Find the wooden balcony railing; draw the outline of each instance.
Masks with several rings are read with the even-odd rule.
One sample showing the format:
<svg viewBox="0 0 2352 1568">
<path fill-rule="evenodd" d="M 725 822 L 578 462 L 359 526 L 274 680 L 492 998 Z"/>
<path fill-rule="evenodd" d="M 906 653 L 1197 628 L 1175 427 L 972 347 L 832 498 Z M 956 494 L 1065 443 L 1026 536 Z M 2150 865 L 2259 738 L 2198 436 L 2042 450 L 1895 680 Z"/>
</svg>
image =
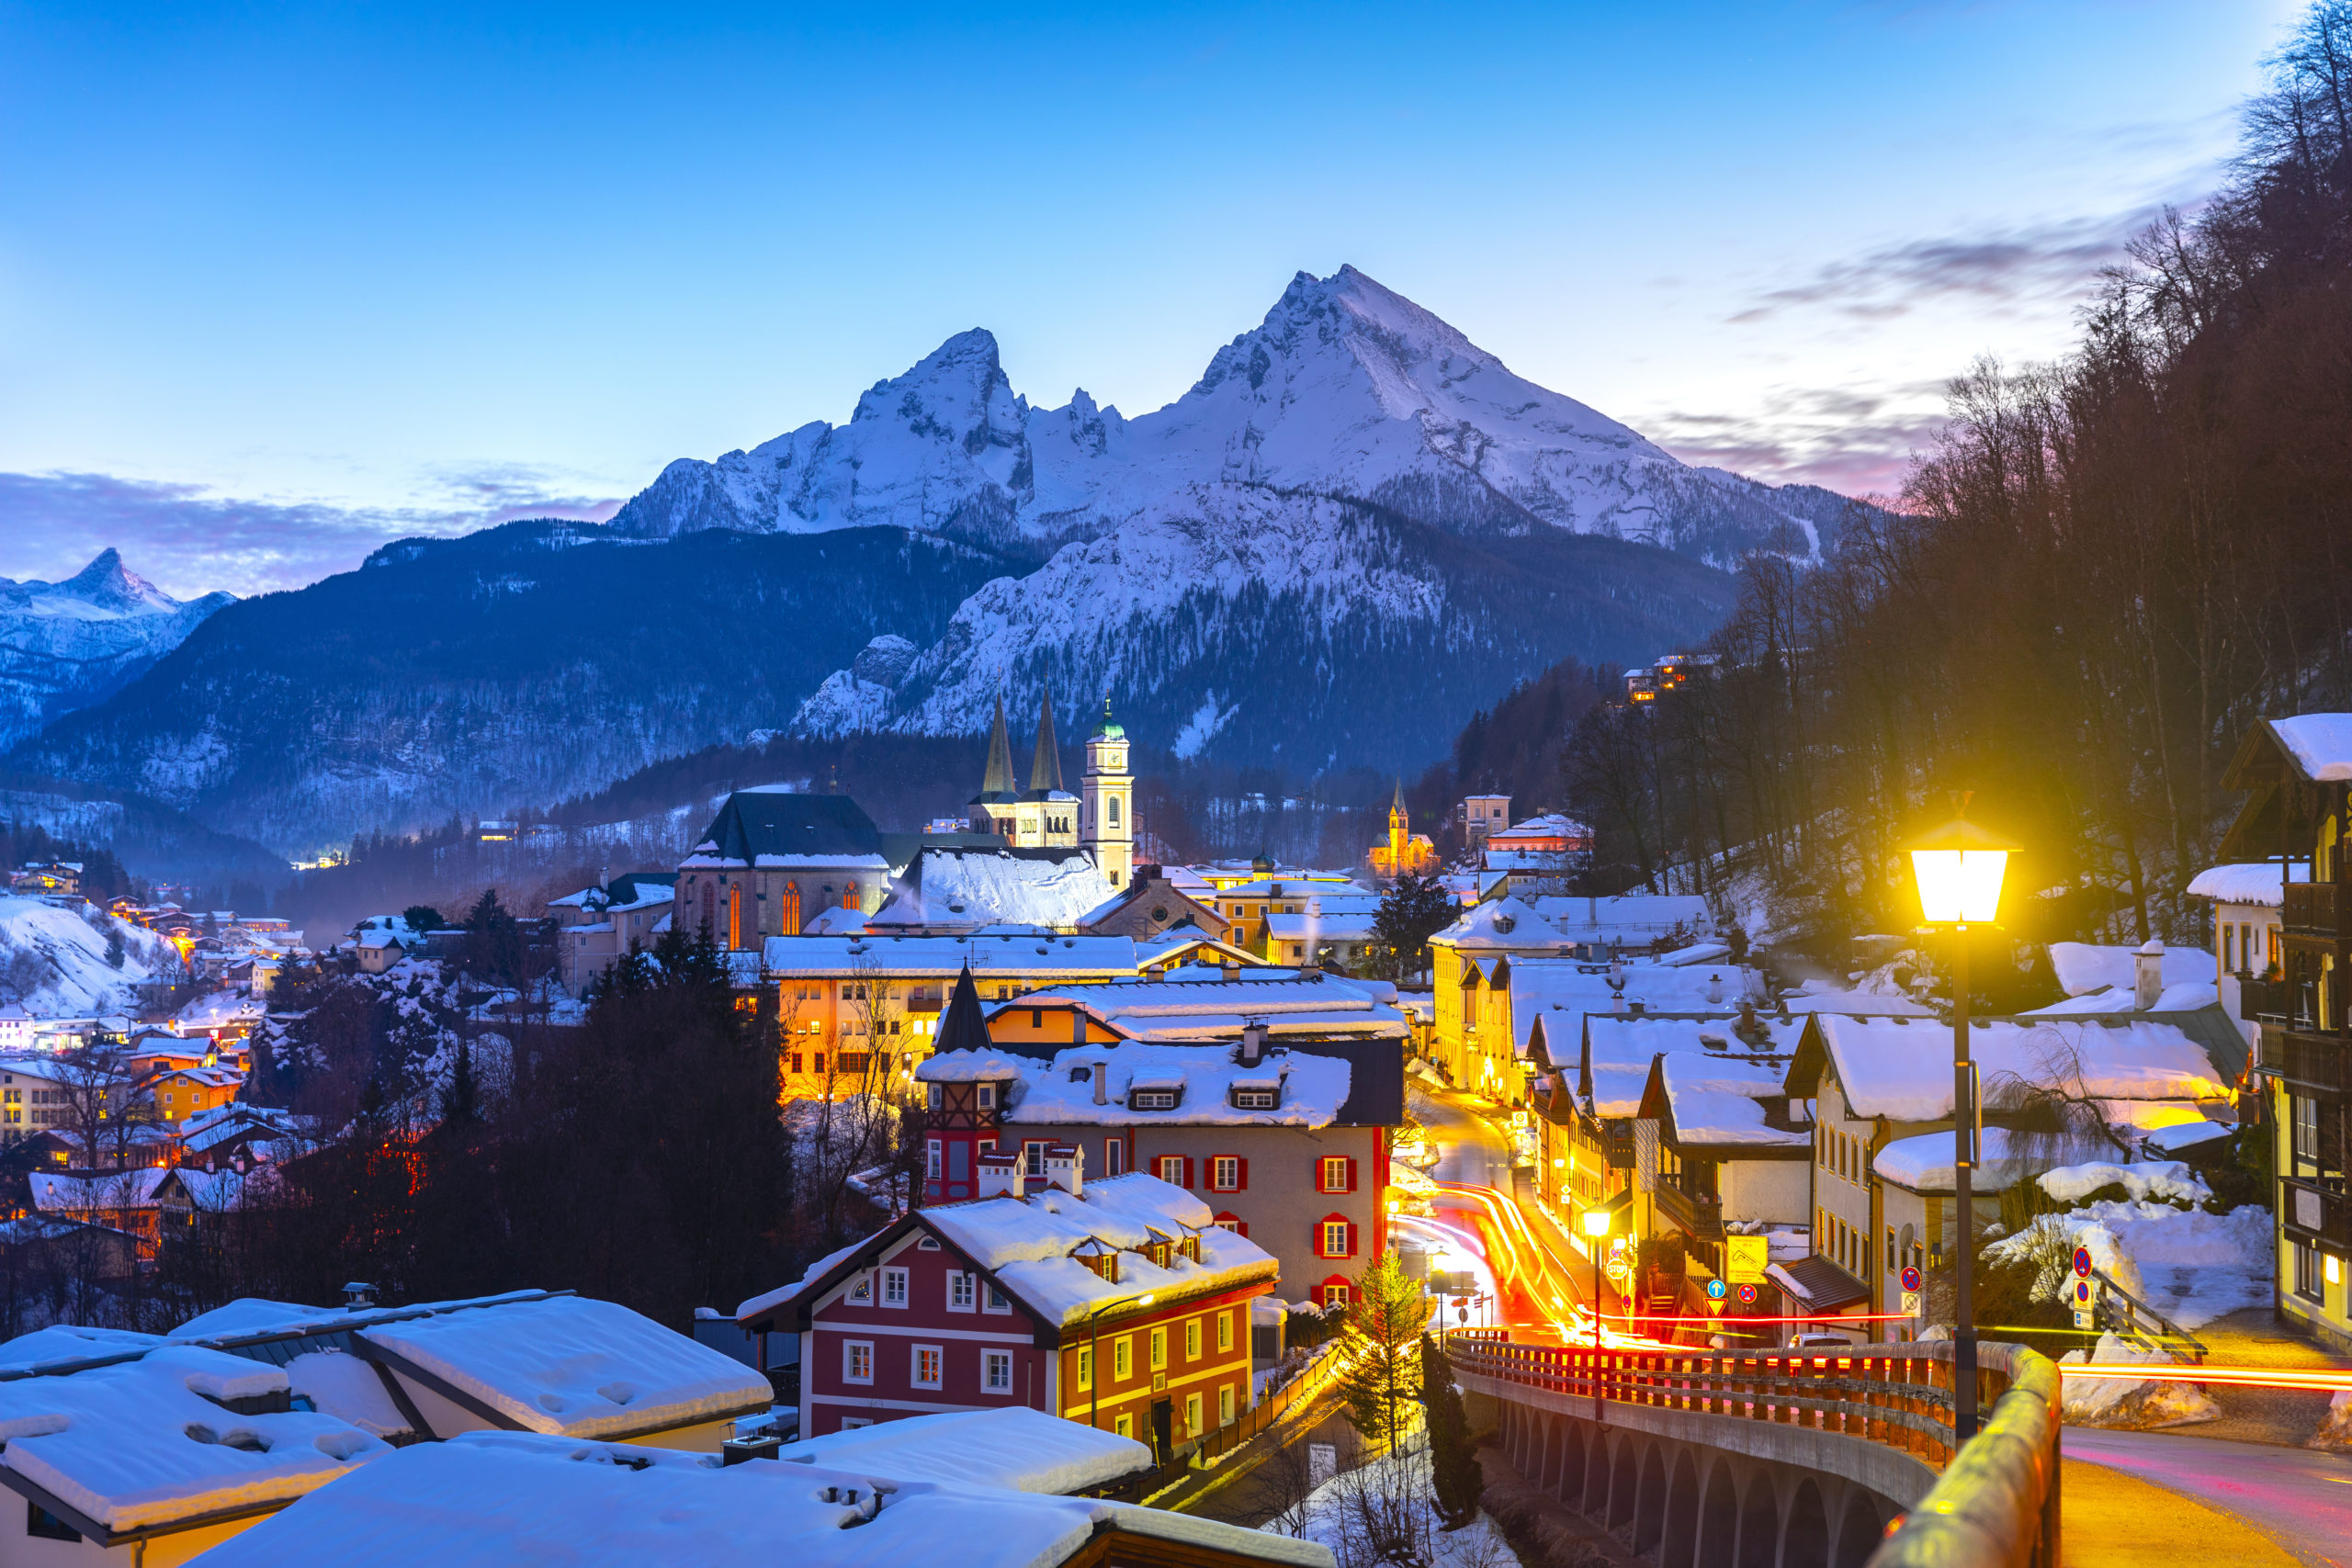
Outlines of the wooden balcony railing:
<svg viewBox="0 0 2352 1568">
<path fill-rule="evenodd" d="M 2352 1197 L 2336 1188 L 2292 1177 L 2280 1177 L 2280 1218 L 2287 1232 L 2310 1245 L 2317 1245 L 2340 1253 L 2352 1249 Z"/>
<path fill-rule="evenodd" d="M 2290 933 L 2323 936 L 2336 942 L 2344 940 L 2341 915 L 2345 904 L 2338 898 L 2338 885 L 2331 882 L 2289 883 L 2283 888 L 2282 929 Z"/>
<path fill-rule="evenodd" d="M 2291 1019 L 2293 1011 L 2293 994 L 2288 983 L 2282 980 L 2245 977 L 2239 980 L 2239 1018 L 2245 1021 L 2258 1021 L 2267 1019 L 2284 1024 Z"/>
<path fill-rule="evenodd" d="M 2347 1053 L 2352 1053 L 2352 1043 L 2341 1035 L 2265 1024 L 2261 1031 L 2256 1060 L 2258 1071 L 2296 1085 L 2340 1094 L 2352 1089 L 2352 1072 L 2347 1072 Z"/>
<path fill-rule="evenodd" d="M 1719 1242 L 1723 1237 L 1721 1203 L 1718 1198 L 1695 1197 L 1687 1193 L 1668 1180 L 1660 1180 L 1656 1186 L 1654 1196 L 1659 1211 L 1692 1238 Z"/>
</svg>

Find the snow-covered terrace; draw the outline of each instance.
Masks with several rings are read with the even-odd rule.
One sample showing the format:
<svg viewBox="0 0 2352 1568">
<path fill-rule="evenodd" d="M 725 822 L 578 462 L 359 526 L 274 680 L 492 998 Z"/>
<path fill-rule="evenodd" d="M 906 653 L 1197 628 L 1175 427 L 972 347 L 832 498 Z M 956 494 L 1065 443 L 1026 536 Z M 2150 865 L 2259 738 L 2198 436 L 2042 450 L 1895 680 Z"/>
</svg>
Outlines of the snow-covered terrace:
<svg viewBox="0 0 2352 1568">
<path fill-rule="evenodd" d="M 1175 1543 L 1205 1562 L 1229 1557 L 1305 1568 L 1332 1568 L 1330 1551 L 1313 1543 L 1155 1508 L 901 1476 L 883 1466 L 755 1462 L 720 1468 L 708 1457 L 650 1449 L 617 1448 L 509 1433 L 479 1433 L 452 1443 L 404 1449 L 209 1552 L 206 1568 L 279 1568 L 286 1563 L 334 1563 L 345 1568 L 430 1562 L 437 1568 L 503 1568 L 517 1562 L 793 1563 L 797 1568 L 854 1568 L 949 1561 L 967 1568 L 1054 1568 L 1104 1535 L 1126 1534 Z"/>
</svg>

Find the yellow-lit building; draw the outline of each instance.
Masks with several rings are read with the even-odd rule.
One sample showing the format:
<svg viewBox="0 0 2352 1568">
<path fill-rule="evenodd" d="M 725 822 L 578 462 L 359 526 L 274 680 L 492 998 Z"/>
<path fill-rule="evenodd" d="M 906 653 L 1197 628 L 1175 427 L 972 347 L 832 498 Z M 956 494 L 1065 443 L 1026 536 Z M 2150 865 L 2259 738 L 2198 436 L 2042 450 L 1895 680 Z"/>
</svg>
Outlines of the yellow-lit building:
<svg viewBox="0 0 2352 1568">
<path fill-rule="evenodd" d="M 1402 794 L 1400 778 L 1388 816 L 1388 835 L 1385 843 L 1373 845 L 1367 858 L 1374 874 L 1385 878 L 1433 874 L 1439 868 L 1439 858 L 1429 836 L 1411 834 L 1408 813 Z"/>
</svg>

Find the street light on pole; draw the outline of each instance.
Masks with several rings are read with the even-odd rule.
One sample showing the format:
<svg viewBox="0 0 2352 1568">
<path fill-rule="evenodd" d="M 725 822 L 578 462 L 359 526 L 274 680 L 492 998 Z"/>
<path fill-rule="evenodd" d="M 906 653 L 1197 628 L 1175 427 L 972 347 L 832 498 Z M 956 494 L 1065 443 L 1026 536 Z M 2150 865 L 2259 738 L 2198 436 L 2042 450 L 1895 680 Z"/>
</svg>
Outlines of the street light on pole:
<svg viewBox="0 0 2352 1568">
<path fill-rule="evenodd" d="M 1099 1392 L 1102 1375 L 1099 1360 L 1099 1336 L 1095 1322 L 1102 1313 L 1115 1306 L 1147 1307 L 1152 1303 L 1154 1296 L 1151 1292 L 1130 1300 L 1114 1301 L 1099 1306 L 1089 1314 L 1088 1323 L 1090 1336 L 1089 1355 L 1090 1427 L 1099 1428 Z"/>
<path fill-rule="evenodd" d="M 1953 973 L 1955 1201 L 1956 1228 L 1953 1424 L 1955 1446 L 1973 1437 L 1977 1427 L 1976 1336 L 1973 1319 L 1973 1176 L 1981 1140 L 1981 1116 L 1970 1043 L 1968 934 L 1971 924 L 1990 924 L 1996 919 L 2007 858 L 2022 847 L 1964 819 L 1969 795 L 1957 797 L 1955 818 L 1906 845 L 1913 863 L 1925 924 L 1946 929 L 1951 934 Z"/>
<path fill-rule="evenodd" d="M 1601 1269 L 1600 1242 L 1608 1236 L 1612 1227 L 1612 1214 L 1605 1209 L 1589 1208 L 1581 1216 L 1582 1228 L 1591 1243 L 1590 1252 L 1593 1269 L 1593 1292 L 1590 1303 L 1593 1327 L 1595 1421 L 1604 1420 L 1600 1379 L 1600 1360 L 1601 1347 L 1600 1303 L 1601 1299 Z"/>
</svg>

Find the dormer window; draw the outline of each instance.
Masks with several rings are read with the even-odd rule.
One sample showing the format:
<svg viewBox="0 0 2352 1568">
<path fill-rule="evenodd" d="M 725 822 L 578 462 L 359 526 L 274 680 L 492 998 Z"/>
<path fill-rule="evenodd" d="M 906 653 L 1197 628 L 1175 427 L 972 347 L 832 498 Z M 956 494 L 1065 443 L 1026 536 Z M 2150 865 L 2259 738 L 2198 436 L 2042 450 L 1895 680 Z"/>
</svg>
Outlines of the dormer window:
<svg viewBox="0 0 2352 1568">
<path fill-rule="evenodd" d="M 1279 1100 L 1279 1090 L 1273 1088 L 1257 1087 L 1238 1087 L 1233 1090 L 1232 1104 L 1236 1109 L 1267 1111 L 1277 1109 Z"/>
<path fill-rule="evenodd" d="M 1132 1089 L 1129 1096 L 1129 1108 L 1140 1111 L 1168 1111 L 1175 1109 L 1179 1099 L 1178 1091 L 1167 1089 Z"/>
</svg>

